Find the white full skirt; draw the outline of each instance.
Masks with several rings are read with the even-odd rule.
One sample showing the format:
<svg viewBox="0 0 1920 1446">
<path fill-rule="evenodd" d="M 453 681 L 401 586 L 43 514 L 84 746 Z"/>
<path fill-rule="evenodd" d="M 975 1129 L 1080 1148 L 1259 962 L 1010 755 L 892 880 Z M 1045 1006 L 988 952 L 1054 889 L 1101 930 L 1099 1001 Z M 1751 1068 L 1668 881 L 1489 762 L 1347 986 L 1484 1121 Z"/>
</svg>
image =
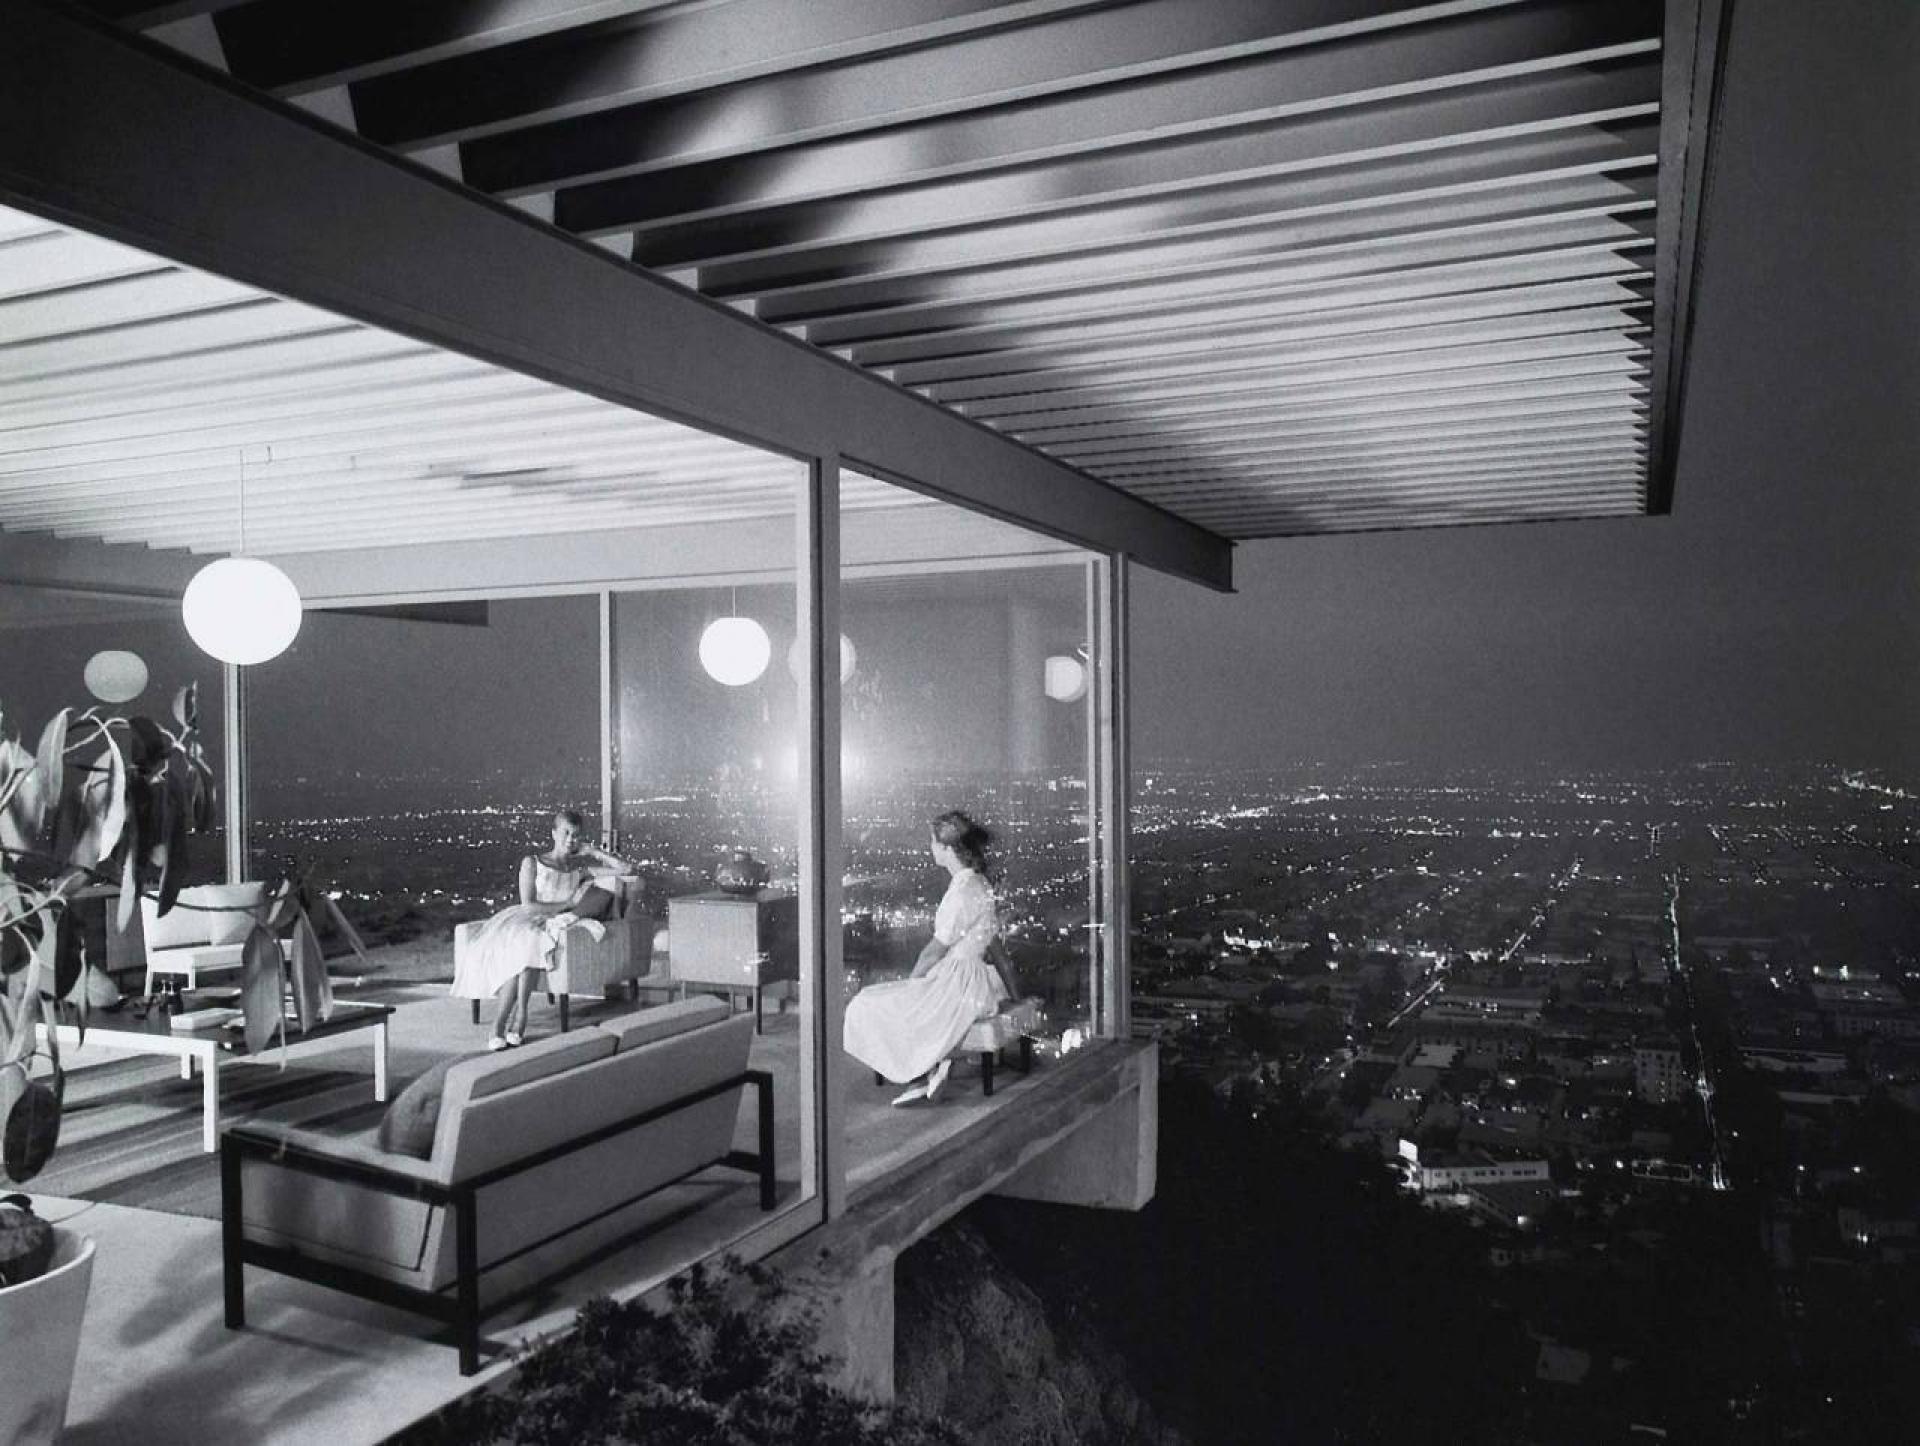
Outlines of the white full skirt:
<svg viewBox="0 0 1920 1446">
<path fill-rule="evenodd" d="M 976 1020 L 991 1015 L 1005 994 L 996 971 L 978 956 L 947 957 L 920 977 L 876 984 L 863 989 L 847 1003 L 844 1027 L 844 1049 L 893 1083 L 905 1083 L 924 1075 L 955 1049 Z"/>
</svg>

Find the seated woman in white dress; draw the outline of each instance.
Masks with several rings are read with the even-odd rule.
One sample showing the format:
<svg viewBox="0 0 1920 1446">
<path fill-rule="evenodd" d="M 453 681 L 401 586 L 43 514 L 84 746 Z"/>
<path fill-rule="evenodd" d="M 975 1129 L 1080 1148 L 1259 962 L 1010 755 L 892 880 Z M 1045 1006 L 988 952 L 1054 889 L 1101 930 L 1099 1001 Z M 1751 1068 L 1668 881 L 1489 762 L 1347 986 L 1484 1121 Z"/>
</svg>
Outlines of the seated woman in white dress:
<svg viewBox="0 0 1920 1446">
<path fill-rule="evenodd" d="M 992 1015 L 1007 991 L 987 955 L 999 932 L 993 889 L 987 879 L 990 832 L 958 810 L 942 814 L 932 825 L 931 849 L 934 860 L 947 869 L 951 879 L 936 913 L 933 937 L 920 953 L 909 978 L 870 985 L 848 1002 L 844 1030 L 845 1050 L 894 1083 L 918 1082 L 894 1100 L 896 1106 L 935 1096 L 947 1076 L 949 1056 L 977 1019 Z"/>
<path fill-rule="evenodd" d="M 594 863 L 625 869 L 624 861 L 582 840 L 583 818 L 576 810 L 562 809 L 553 816 L 552 849 L 547 855 L 527 855 L 521 859 L 518 879 L 519 903 L 497 913 L 483 924 L 463 950 L 451 992 L 457 997 L 477 999 L 498 993 L 501 1001 L 487 1048 L 496 1051 L 522 1043 L 530 1000 L 542 976 L 550 967 L 562 933 L 553 920 L 575 909 L 595 885 L 589 870 Z"/>
</svg>

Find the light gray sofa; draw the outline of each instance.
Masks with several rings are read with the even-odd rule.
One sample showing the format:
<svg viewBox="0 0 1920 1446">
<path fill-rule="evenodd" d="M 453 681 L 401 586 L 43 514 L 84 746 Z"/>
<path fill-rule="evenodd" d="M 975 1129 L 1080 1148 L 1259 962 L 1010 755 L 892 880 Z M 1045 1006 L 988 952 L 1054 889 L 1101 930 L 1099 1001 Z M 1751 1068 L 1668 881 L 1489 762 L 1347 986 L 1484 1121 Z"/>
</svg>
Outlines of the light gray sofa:
<svg viewBox="0 0 1920 1446">
<path fill-rule="evenodd" d="M 462 1058 L 448 1067 L 427 1158 L 383 1149 L 372 1124 L 344 1130 L 293 1110 L 265 1113 L 223 1132 L 221 1155 L 227 1325 L 244 1325 L 244 1267 L 263 1267 L 425 1314 L 455 1325 L 463 1375 L 478 1369 L 479 1319 L 635 1230 L 646 1196 L 716 1164 L 757 1172 L 763 1211 L 774 1204 L 772 1080 L 747 1068 L 753 1022 L 706 996 L 643 1011 L 508 1051 Z M 744 1088 L 756 1091 L 758 1153 L 731 1148 Z"/>
</svg>

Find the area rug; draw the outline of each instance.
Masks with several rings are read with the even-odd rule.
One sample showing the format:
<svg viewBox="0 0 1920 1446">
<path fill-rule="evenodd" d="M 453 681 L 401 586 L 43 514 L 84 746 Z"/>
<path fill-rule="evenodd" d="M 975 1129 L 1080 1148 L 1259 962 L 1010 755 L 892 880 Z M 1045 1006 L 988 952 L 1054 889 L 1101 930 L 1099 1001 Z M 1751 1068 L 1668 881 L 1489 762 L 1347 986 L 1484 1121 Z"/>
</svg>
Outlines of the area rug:
<svg viewBox="0 0 1920 1446">
<path fill-rule="evenodd" d="M 181 1079 L 173 1059 L 131 1058 L 69 1071 L 59 1146 L 47 1168 L 29 1183 L 34 1192 L 216 1219 L 220 1216 L 218 1156 L 202 1151 L 202 1082 Z M 271 1058 L 223 1064 L 220 1074 L 222 1122 L 238 1121 L 270 1107 L 296 1102 L 349 1124 L 360 1114 L 373 1123 L 385 1107 L 374 1102 L 368 1068 L 334 1068 L 323 1058 L 291 1061 L 283 1070 Z"/>
</svg>

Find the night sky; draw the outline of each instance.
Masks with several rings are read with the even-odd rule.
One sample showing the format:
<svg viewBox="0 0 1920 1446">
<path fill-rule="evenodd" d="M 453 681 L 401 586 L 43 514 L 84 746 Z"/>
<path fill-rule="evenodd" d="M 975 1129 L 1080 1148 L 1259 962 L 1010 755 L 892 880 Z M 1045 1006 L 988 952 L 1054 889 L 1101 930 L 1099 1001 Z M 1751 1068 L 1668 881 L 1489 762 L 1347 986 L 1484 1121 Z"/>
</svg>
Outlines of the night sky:
<svg viewBox="0 0 1920 1446">
<path fill-rule="evenodd" d="M 1920 144 L 1920 5 L 1906 0 L 1746 0 L 1737 7 L 1711 197 L 1685 429 L 1672 517 L 1252 542 L 1237 549 L 1238 596 L 1222 597 L 1148 573 L 1135 573 L 1135 752 L 1142 760 L 1531 763 L 1624 766 L 1703 760 L 1826 761 L 1920 773 Z"/>
</svg>

